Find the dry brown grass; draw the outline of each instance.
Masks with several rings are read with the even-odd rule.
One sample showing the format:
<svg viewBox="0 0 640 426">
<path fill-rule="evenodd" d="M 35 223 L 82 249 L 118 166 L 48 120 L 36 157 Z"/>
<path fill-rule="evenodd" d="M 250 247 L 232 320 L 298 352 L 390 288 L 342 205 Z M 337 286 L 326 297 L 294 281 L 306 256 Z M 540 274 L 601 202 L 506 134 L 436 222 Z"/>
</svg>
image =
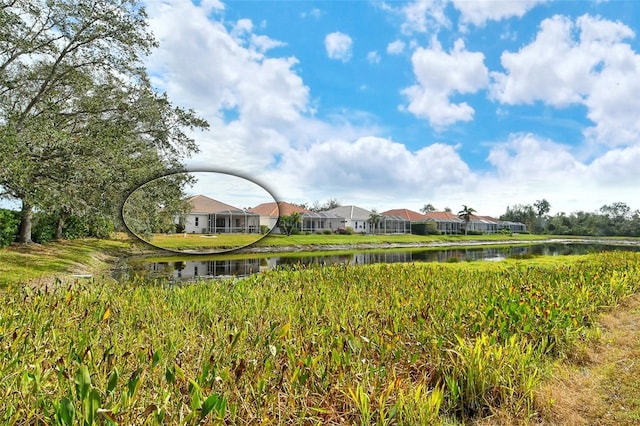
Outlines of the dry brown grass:
<svg viewBox="0 0 640 426">
<path fill-rule="evenodd" d="M 635 295 L 624 300 L 618 308 L 611 312 L 602 316 L 599 323 L 603 331 L 601 337 L 590 344 L 578 349 L 580 356 L 557 366 L 551 379 L 537 392 L 536 407 L 541 414 L 536 424 L 552 425 L 640 425 L 640 295 Z"/>
</svg>

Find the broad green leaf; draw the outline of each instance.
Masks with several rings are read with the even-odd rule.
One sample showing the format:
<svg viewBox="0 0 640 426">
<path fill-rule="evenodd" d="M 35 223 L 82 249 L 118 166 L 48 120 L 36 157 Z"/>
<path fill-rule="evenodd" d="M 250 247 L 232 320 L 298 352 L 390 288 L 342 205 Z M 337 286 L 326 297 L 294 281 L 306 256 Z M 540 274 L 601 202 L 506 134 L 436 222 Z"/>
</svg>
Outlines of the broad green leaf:
<svg viewBox="0 0 640 426">
<path fill-rule="evenodd" d="M 88 395 L 91 384 L 90 376 L 86 365 L 81 365 L 77 372 L 75 376 L 75 384 L 77 397 L 80 402 L 84 401 Z"/>
</svg>

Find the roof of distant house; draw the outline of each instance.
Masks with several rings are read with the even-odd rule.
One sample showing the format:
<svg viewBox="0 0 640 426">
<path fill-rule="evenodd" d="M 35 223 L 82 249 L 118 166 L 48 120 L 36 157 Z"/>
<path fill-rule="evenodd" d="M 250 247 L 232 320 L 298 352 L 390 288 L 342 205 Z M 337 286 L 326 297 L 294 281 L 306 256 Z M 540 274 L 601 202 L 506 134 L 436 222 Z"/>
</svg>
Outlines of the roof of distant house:
<svg viewBox="0 0 640 426">
<path fill-rule="evenodd" d="M 368 210 L 352 205 L 347 206 L 341 206 L 325 211 L 331 213 L 344 218 L 347 219 L 368 220 L 372 212 Z"/>
<path fill-rule="evenodd" d="M 429 221 L 429 219 L 441 222 L 462 222 L 462 220 L 456 215 L 451 212 L 441 211 L 443 212 L 429 212 L 424 215 Z"/>
<path fill-rule="evenodd" d="M 246 213 L 241 209 L 233 206 L 208 197 L 203 195 L 196 195 L 189 198 L 188 200 L 193 206 L 191 213 L 203 213 L 205 214 L 229 212 L 238 213 Z"/>
<path fill-rule="evenodd" d="M 488 223 L 497 223 L 500 221 L 499 220 L 489 216 L 473 215 L 471 215 L 471 220 Z"/>
<path fill-rule="evenodd" d="M 381 215 L 386 216 L 391 216 L 400 217 L 413 222 L 418 222 L 427 220 L 427 217 L 423 214 L 407 209 L 393 209 L 381 213 Z"/>
<path fill-rule="evenodd" d="M 297 205 L 282 201 L 276 202 L 263 203 L 255 207 L 248 209 L 248 211 L 258 214 L 261 216 L 277 217 L 280 216 L 288 216 L 294 213 L 306 213 L 309 211 Z"/>
</svg>

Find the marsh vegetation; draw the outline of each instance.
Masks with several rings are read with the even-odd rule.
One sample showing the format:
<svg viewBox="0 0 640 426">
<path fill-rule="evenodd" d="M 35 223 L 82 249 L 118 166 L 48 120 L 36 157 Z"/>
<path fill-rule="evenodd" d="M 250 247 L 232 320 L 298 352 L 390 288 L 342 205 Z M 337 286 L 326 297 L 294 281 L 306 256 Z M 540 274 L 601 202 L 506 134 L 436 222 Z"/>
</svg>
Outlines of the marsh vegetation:
<svg viewBox="0 0 640 426">
<path fill-rule="evenodd" d="M 598 254 L 489 263 L 348 265 L 302 267 L 271 271 L 246 278 L 175 286 L 160 280 L 75 280 L 47 289 L 12 285 L 3 290 L 4 303 L 0 307 L 0 397 L 4 403 L 3 422 L 29 421 L 64 424 L 101 422 L 107 424 L 211 423 L 416 424 L 457 423 L 502 411 L 522 421 L 536 417 L 538 409 L 534 393 L 554 360 L 572 356 L 576 344 L 598 334 L 594 326 L 597 313 L 609 309 L 640 287 L 640 254 L 613 252 Z"/>
</svg>

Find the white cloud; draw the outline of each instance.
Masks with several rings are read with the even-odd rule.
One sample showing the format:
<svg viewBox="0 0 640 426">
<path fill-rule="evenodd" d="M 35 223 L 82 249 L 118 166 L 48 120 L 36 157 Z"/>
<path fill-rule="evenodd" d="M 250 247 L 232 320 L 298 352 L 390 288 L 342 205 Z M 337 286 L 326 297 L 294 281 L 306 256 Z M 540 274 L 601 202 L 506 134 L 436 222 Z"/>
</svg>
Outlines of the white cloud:
<svg viewBox="0 0 640 426">
<path fill-rule="evenodd" d="M 462 24 L 470 23 L 476 26 L 483 26 L 489 20 L 499 21 L 506 18 L 522 16 L 531 9 L 538 4 L 546 2 L 548 0 L 523 0 L 515 1 L 493 0 L 451 0 L 454 5 L 461 13 L 461 19 Z"/>
<path fill-rule="evenodd" d="M 399 54 L 402 53 L 405 47 L 405 43 L 403 41 L 399 40 L 395 40 L 387 45 L 387 53 L 391 55 L 395 54 Z"/>
<path fill-rule="evenodd" d="M 302 12 L 301 15 L 302 18 L 305 18 L 309 16 L 315 18 L 315 19 L 319 19 L 322 15 L 323 13 L 320 9 L 316 8 L 312 8 L 309 12 Z"/>
<path fill-rule="evenodd" d="M 200 3 L 200 7 L 209 14 L 210 13 L 224 10 L 225 8 L 224 4 L 219 0 L 202 0 Z"/>
<path fill-rule="evenodd" d="M 251 33 L 253 26 L 249 20 L 239 20 L 230 33 L 223 24 L 209 19 L 208 10 L 189 3 L 177 2 L 151 3 L 148 7 L 151 28 L 160 43 L 160 48 L 154 51 L 147 64 L 154 85 L 168 92 L 177 104 L 190 106 L 206 117 L 222 117 L 223 110 L 236 110 L 240 117 L 256 123 L 273 122 L 290 122 L 298 119 L 308 106 L 308 89 L 293 69 L 297 62 L 296 58 L 268 58 L 263 51 L 282 44 L 277 41 Z"/>
<path fill-rule="evenodd" d="M 239 19 L 235 24 L 232 29 L 232 34 L 239 36 L 244 35 L 242 34 L 250 33 L 253 29 L 253 24 L 251 20 L 249 19 Z"/>
<path fill-rule="evenodd" d="M 280 167 L 267 175 L 274 181 L 282 182 L 280 197 L 297 202 L 305 202 L 336 197 L 344 204 L 356 204 L 362 207 L 383 210 L 394 208 L 408 208 L 417 210 L 428 201 L 440 208 L 449 207 L 456 211 L 464 204 L 469 205 L 482 214 L 498 216 L 505 212 L 508 205 L 530 204 L 543 197 L 551 202 L 553 212 L 593 211 L 598 206 L 619 201 L 627 202 L 632 208 L 640 208 L 640 194 L 633 190 L 640 186 L 640 176 L 632 165 L 640 163 L 640 147 L 609 151 L 590 163 L 581 162 L 568 146 L 530 134 L 513 134 L 506 141 L 495 144 L 487 158 L 492 168 L 483 174 L 473 172 L 460 156 L 455 147 L 437 142 L 412 153 L 405 145 L 384 138 L 365 136 L 352 140 L 329 138 L 305 148 L 293 149 L 285 153 Z"/>
<path fill-rule="evenodd" d="M 416 0 L 403 6 L 400 11 L 404 16 L 405 20 L 401 26 L 401 30 L 404 34 L 409 35 L 416 32 L 422 33 L 444 27 L 449 28 L 450 22 L 445 13 L 445 9 L 447 2 L 446 0 Z"/>
<path fill-rule="evenodd" d="M 151 28 L 160 44 L 148 60 L 147 67 L 154 86 L 167 93 L 174 104 L 192 108 L 210 123 L 211 131 L 192 134 L 202 151 L 189 161 L 188 166 L 233 172 L 256 173 L 271 165 L 275 158 L 290 147 L 292 137 L 286 133 L 296 129 L 309 111 L 309 90 L 295 70 L 297 59 L 293 57 L 268 57 L 265 52 L 284 43 L 254 32 L 257 28 L 248 20 L 243 19 L 235 22 L 227 29 L 208 8 L 183 1 L 152 2 L 147 6 Z"/>
<path fill-rule="evenodd" d="M 533 181 L 541 179 L 548 180 L 566 177 L 567 175 L 576 176 L 584 176 L 585 168 L 569 151 L 568 147 L 555 143 L 549 140 L 542 140 L 530 134 L 513 135 L 507 143 L 497 145 L 491 150 L 487 160 L 493 165 L 499 178 L 507 178 L 512 181 Z"/>
<path fill-rule="evenodd" d="M 368 62 L 372 64 L 376 64 L 380 62 L 381 58 L 377 51 L 370 51 L 369 53 L 368 51 L 367 58 Z"/>
<path fill-rule="evenodd" d="M 474 109 L 465 102 L 457 104 L 450 102 L 449 98 L 454 94 L 474 93 L 488 85 L 488 71 L 484 64 L 484 55 L 479 52 L 471 52 L 466 50 L 463 41 L 459 39 L 454 44 L 453 50 L 449 53 L 444 52 L 439 42 L 434 38 L 429 49 L 417 48 L 412 57 L 413 69 L 418 83 L 401 91 L 409 100 L 408 111 L 419 117 L 427 118 L 435 128 L 444 127 L 459 121 L 469 121 L 473 119 Z"/>
<path fill-rule="evenodd" d="M 307 148 L 289 151 L 283 158 L 281 170 L 285 173 L 293 173 L 307 186 L 311 188 L 319 186 L 340 188 L 355 198 L 365 196 L 396 197 L 417 192 L 423 194 L 428 193 L 435 188 L 453 188 L 459 186 L 470 178 L 470 170 L 452 146 L 441 144 L 433 144 L 414 152 L 410 152 L 405 145 L 378 137 L 362 137 L 352 142 L 341 139 L 331 139 L 317 143 Z"/>
<path fill-rule="evenodd" d="M 621 23 L 584 15 L 573 22 L 568 17 L 558 16 L 544 20 L 534 41 L 517 52 L 504 52 L 500 58 L 506 73 L 495 72 L 491 74 L 493 81 L 491 93 L 494 98 L 505 104 L 528 104 L 538 101 L 560 108 L 577 103 L 588 107 L 588 117 L 596 124 L 584 133 L 590 139 L 613 146 L 640 142 L 640 122 L 637 118 L 637 113 L 640 109 L 640 57 L 624 40 L 635 36 L 633 31 Z"/>
<path fill-rule="evenodd" d="M 334 32 L 329 34 L 325 38 L 325 46 L 328 57 L 331 59 L 339 60 L 343 62 L 347 62 L 351 59 L 352 51 L 352 39 L 346 34 L 339 32 Z"/>
<path fill-rule="evenodd" d="M 638 165 L 640 165 L 640 144 L 634 146 L 621 149 L 614 149 L 607 152 L 603 155 L 592 162 L 590 166 L 590 174 L 593 179 L 604 184 L 626 187 L 629 191 L 629 195 L 636 193 L 636 203 L 639 196 L 637 194 L 640 187 L 640 174 L 638 171 Z"/>
<path fill-rule="evenodd" d="M 263 53 L 273 48 L 278 47 L 285 46 L 286 43 L 276 40 L 272 39 L 267 36 L 261 35 L 251 34 L 250 39 L 250 45 L 252 49 L 258 52 Z"/>
<path fill-rule="evenodd" d="M 619 201 L 624 201 L 634 208 L 640 208 L 640 193 L 633 190 L 640 186 L 640 175 L 636 171 L 636 164 L 640 164 L 640 147 L 611 150 L 589 163 L 580 161 L 568 146 L 530 134 L 513 134 L 507 141 L 494 145 L 487 159 L 495 170 L 479 179 L 474 199 L 480 202 L 484 196 L 491 200 L 499 199 L 506 205 L 533 203 L 536 199 L 545 198 L 551 203 L 553 212 L 593 211 L 594 207 Z"/>
</svg>

